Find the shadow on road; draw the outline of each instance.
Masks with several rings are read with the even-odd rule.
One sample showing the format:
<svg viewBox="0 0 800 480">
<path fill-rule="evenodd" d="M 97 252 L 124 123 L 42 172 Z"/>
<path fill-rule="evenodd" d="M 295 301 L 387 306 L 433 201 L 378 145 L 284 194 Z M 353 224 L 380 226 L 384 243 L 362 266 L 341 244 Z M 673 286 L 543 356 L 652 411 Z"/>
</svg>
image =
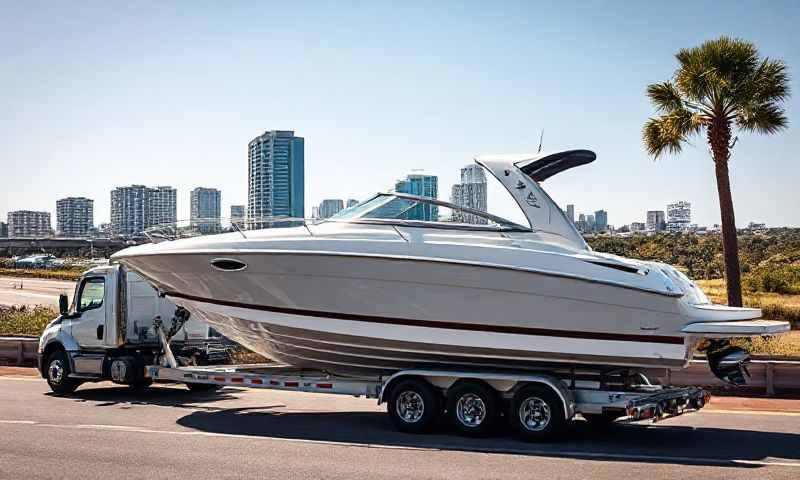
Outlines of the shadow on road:
<svg viewBox="0 0 800 480">
<path fill-rule="evenodd" d="M 160 387 L 135 390 L 125 386 L 110 387 L 105 385 L 94 387 L 85 385 L 67 397 L 77 402 L 94 402 L 97 407 L 112 406 L 154 405 L 199 410 L 217 411 L 225 408 L 224 403 L 220 405 L 204 405 L 238 399 L 235 395 L 242 389 L 228 388 L 214 392 L 193 392 L 183 387 L 172 387 L 166 388 Z M 276 405 L 274 406 L 258 407 L 262 409 L 281 407 L 284 405 Z M 53 397 L 58 395 L 52 393 L 45 394 Z"/>
<path fill-rule="evenodd" d="M 773 458 L 789 461 L 800 460 L 800 435 L 719 428 L 696 428 L 679 426 L 615 425 L 605 432 L 594 431 L 585 421 L 572 421 L 571 430 L 561 442 L 548 444 L 534 444 L 524 443 L 507 436 L 477 439 L 456 436 L 447 426 L 441 425 L 429 435 L 410 435 L 395 431 L 386 414 L 369 412 L 333 412 L 327 413 L 266 412 L 259 409 L 224 409 L 212 411 L 197 411 L 177 420 L 180 425 L 206 432 L 349 443 L 365 445 L 373 444 L 390 446 L 521 454 L 590 459 L 605 461 L 630 461 L 675 464 L 727 466 L 744 468 L 757 467 L 736 460 L 764 461 Z"/>
</svg>

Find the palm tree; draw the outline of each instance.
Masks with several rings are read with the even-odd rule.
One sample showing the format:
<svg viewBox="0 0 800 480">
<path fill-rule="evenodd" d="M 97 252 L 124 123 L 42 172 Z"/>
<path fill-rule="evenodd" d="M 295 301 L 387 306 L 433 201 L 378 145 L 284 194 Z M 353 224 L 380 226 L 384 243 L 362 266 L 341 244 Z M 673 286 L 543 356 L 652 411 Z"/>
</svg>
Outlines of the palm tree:
<svg viewBox="0 0 800 480">
<path fill-rule="evenodd" d="M 761 58 L 755 45 L 749 42 L 724 36 L 704 43 L 697 47 L 680 50 L 676 56 L 680 66 L 670 81 L 652 84 L 647 87 L 647 94 L 657 111 L 657 116 L 649 119 L 643 127 L 643 139 L 646 151 L 656 159 L 666 153 L 677 154 L 693 135 L 705 132 L 715 168 L 720 207 L 728 301 L 729 306 L 742 306 L 736 226 L 729 179 L 728 165 L 732 150 L 738 138 L 733 136 L 734 130 L 767 134 L 774 134 L 789 125 L 781 104 L 789 95 L 789 78 L 786 66 L 781 60 Z"/>
</svg>

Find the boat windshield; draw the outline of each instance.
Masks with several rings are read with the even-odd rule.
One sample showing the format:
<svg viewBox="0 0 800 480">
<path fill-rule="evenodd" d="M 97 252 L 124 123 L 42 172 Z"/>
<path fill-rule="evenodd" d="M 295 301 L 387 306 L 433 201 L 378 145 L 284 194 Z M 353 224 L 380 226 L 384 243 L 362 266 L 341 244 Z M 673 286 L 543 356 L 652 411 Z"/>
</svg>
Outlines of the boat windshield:
<svg viewBox="0 0 800 480">
<path fill-rule="evenodd" d="M 421 224 L 423 226 L 441 226 L 453 228 L 461 228 L 512 231 L 530 231 L 530 228 L 518 224 L 482 211 L 458 206 L 450 203 L 426 197 L 396 193 L 381 193 L 359 204 L 341 211 L 327 220 L 351 222 Z"/>
</svg>

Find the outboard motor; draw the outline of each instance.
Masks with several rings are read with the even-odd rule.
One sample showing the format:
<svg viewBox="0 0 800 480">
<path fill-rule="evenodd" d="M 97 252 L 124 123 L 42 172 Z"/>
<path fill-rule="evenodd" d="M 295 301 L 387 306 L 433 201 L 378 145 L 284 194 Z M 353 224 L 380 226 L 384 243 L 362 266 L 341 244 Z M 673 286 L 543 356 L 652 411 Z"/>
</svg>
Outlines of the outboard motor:
<svg viewBox="0 0 800 480">
<path fill-rule="evenodd" d="M 730 345 L 727 340 L 711 340 L 708 346 L 705 350 L 710 369 L 715 376 L 727 383 L 737 386 L 746 384 L 746 377 L 751 378 L 746 366 L 750 359 L 749 355 L 746 351 L 738 347 Z"/>
</svg>

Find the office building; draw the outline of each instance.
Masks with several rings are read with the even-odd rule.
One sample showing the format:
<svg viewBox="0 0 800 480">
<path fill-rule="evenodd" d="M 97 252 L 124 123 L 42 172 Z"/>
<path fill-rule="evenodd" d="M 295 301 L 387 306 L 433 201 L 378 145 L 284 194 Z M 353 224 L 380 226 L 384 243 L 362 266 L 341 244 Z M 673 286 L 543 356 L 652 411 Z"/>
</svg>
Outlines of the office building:
<svg viewBox="0 0 800 480">
<path fill-rule="evenodd" d="M 567 206 L 566 215 L 569 221 L 574 224 L 575 222 L 575 209 L 573 204 L 568 204 Z"/>
<path fill-rule="evenodd" d="M 6 223 L 1 221 L 0 222 L 0 238 L 7 238 L 8 236 L 8 227 Z"/>
<path fill-rule="evenodd" d="M 9 212 L 7 218 L 7 234 L 8 238 L 41 238 L 50 237 L 52 233 L 51 226 L 51 216 L 50 212 L 21 210 Z"/>
<path fill-rule="evenodd" d="M 274 130 L 266 132 L 250 141 L 248 145 L 248 194 L 247 215 L 250 220 L 255 220 L 276 217 L 285 217 L 304 218 L 304 138 L 295 136 L 293 131 L 282 131 Z"/>
<path fill-rule="evenodd" d="M 219 232 L 221 229 L 220 216 L 221 218 L 221 193 L 218 189 L 211 188 L 197 187 L 190 192 L 190 224 L 193 229 L 205 234 Z"/>
<path fill-rule="evenodd" d="M 642 222 L 632 222 L 630 225 L 630 231 L 633 232 L 641 232 L 645 231 L 646 227 L 646 224 Z"/>
<path fill-rule="evenodd" d="M 346 203 L 346 208 L 350 208 L 355 206 L 359 204 L 360 203 L 358 200 L 352 199 L 348 199 Z"/>
<path fill-rule="evenodd" d="M 136 235 L 155 225 L 175 225 L 177 221 L 177 204 L 176 200 L 177 194 L 176 189 L 168 186 L 148 187 L 141 185 L 130 185 L 132 186 L 119 187 L 111 191 L 111 234 L 116 235 Z"/>
<path fill-rule="evenodd" d="M 324 199 L 320 205 L 317 212 L 318 218 L 325 219 L 331 217 L 340 211 L 344 209 L 344 204 L 343 200 L 339 199 Z"/>
<path fill-rule="evenodd" d="M 470 165 L 461 169 L 461 182 L 452 186 L 451 195 L 451 203 L 462 207 L 469 208 L 474 210 L 487 211 L 487 185 L 485 173 L 479 165 Z M 479 224 L 486 224 L 487 220 L 479 216 L 461 211 L 453 211 L 453 221 L 462 223 Z"/>
<path fill-rule="evenodd" d="M 410 174 L 404 179 L 396 182 L 395 187 L 395 192 L 434 198 L 438 198 L 438 176 L 419 174 Z M 434 205 L 421 203 L 416 205 L 402 214 L 404 219 L 430 221 L 438 221 L 438 207 Z"/>
<path fill-rule="evenodd" d="M 675 203 L 667 205 L 667 230 L 671 232 L 677 232 L 688 231 L 691 223 L 691 203 L 684 201 L 679 201 Z"/>
<path fill-rule="evenodd" d="M 230 219 L 231 223 L 235 223 L 239 225 L 244 221 L 246 209 L 245 205 L 230 205 Z"/>
<path fill-rule="evenodd" d="M 646 224 L 646 228 L 648 232 L 655 233 L 660 232 L 665 230 L 665 215 L 664 211 L 647 211 Z"/>
<path fill-rule="evenodd" d="M 82 237 L 89 236 L 94 226 L 93 219 L 93 200 L 83 197 L 68 197 L 57 201 L 56 210 L 57 222 L 57 235 L 63 237 Z"/>
<path fill-rule="evenodd" d="M 603 232 L 608 230 L 608 222 L 607 211 L 603 210 L 599 210 L 594 212 L 595 228 L 596 232 Z"/>
</svg>

